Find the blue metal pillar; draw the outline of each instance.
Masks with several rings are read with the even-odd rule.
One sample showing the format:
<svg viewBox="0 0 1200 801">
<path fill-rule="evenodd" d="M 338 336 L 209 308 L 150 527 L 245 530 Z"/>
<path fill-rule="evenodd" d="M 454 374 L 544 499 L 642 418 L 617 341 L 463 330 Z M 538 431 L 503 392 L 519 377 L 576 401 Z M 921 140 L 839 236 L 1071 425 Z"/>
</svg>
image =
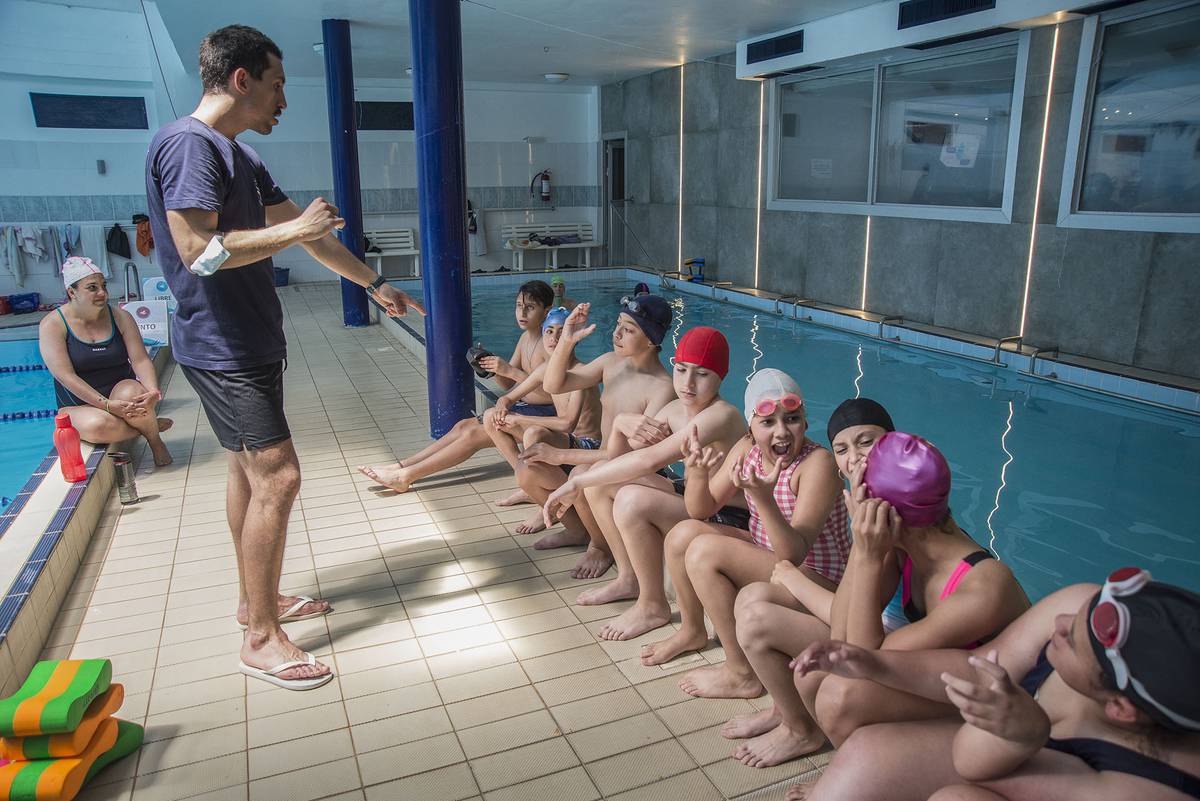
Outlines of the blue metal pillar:
<svg viewBox="0 0 1200 801">
<path fill-rule="evenodd" d="M 349 21 L 341 19 L 323 19 L 322 26 L 334 188 L 334 202 L 346 224 L 337 234 L 341 242 L 360 260 L 364 259 L 362 214 L 353 75 Z M 370 325 L 368 300 L 364 289 L 342 277 L 341 284 L 344 325 L 351 327 Z"/>
<path fill-rule="evenodd" d="M 409 0 L 413 70 L 413 92 L 423 291 L 426 311 L 426 352 L 431 434 L 439 438 L 460 421 L 474 415 L 474 376 L 464 356 L 471 343 L 472 332 L 469 265 L 467 252 L 465 159 L 460 4 L 457 0 Z"/>
</svg>

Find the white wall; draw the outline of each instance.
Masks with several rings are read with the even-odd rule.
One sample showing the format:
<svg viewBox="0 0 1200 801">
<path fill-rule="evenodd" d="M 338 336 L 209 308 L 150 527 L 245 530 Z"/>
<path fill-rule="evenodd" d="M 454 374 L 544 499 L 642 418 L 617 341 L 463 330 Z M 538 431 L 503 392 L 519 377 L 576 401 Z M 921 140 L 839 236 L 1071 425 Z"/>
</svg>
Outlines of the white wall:
<svg viewBox="0 0 1200 801">
<path fill-rule="evenodd" d="M 147 14 L 47 4 L 28 0 L 0 0 L 0 196 L 70 196 L 141 195 L 144 191 L 143 165 L 147 144 L 157 126 L 194 109 L 200 93 L 199 80 L 182 66 L 194 63 L 195 53 L 177 53 L 153 2 L 146 1 Z M 550 168 L 556 185 L 598 186 L 598 90 L 536 85 L 469 84 L 464 93 L 469 187 L 527 187 L 533 174 Z M 270 138 L 248 132 L 242 137 L 262 154 L 278 183 L 288 191 L 328 191 L 332 185 L 325 87 L 322 79 L 292 77 L 287 84 L 288 109 Z M 149 131 L 36 129 L 27 95 L 30 91 L 146 97 Z M 407 189 L 417 185 L 413 132 L 370 132 L 358 135 L 362 189 Z M 510 262 L 498 235 L 503 222 L 550 219 L 599 221 L 596 207 L 575 207 L 531 212 L 486 212 L 490 254 L 473 260 L 473 266 L 489 268 Z M 360 80 L 355 95 L 362 100 L 411 100 L 411 80 Z M 296 247 L 275 257 L 278 264 L 293 267 L 292 281 L 328 280 L 329 274 Z M 25 291 L 40 291 L 52 298 L 61 294 L 53 263 L 29 264 Z M 365 227 L 418 227 L 416 213 L 367 215 Z M 0 295 L 17 291 L 11 277 L 0 275 Z M 142 263 L 143 277 L 158 270 L 150 263 Z M 96 160 L 106 161 L 106 174 L 97 173 Z"/>
</svg>

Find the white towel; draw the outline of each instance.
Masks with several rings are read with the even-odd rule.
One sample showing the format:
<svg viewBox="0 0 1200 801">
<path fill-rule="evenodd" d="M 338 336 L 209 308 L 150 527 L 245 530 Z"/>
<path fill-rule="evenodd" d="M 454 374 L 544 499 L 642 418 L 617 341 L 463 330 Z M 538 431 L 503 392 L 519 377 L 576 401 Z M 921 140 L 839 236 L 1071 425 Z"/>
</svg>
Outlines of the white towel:
<svg viewBox="0 0 1200 801">
<path fill-rule="evenodd" d="M 81 254 L 91 259 L 103 272 L 106 279 L 111 279 L 113 274 L 106 242 L 106 226 L 95 224 L 85 224 L 80 226 L 80 248 Z"/>
<path fill-rule="evenodd" d="M 0 263 L 13 277 L 17 287 L 24 287 L 25 272 L 20 245 L 20 236 L 17 227 L 6 226 L 0 229 Z"/>
<path fill-rule="evenodd" d="M 46 259 L 46 249 L 43 238 L 43 232 L 41 228 L 35 225 L 23 225 L 19 230 L 19 244 L 23 251 L 39 262 Z"/>
</svg>

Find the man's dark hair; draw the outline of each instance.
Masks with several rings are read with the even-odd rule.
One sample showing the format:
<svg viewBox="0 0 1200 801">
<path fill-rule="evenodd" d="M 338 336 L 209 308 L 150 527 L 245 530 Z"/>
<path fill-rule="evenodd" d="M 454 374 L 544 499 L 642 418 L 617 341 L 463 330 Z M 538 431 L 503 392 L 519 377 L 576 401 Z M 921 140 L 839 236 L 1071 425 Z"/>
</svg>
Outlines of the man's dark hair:
<svg viewBox="0 0 1200 801">
<path fill-rule="evenodd" d="M 199 70 L 204 93 L 220 92 L 224 89 L 231 74 L 238 68 L 244 68 L 256 80 L 260 80 L 269 63 L 269 55 L 273 55 L 282 60 L 282 52 L 270 38 L 256 29 L 241 25 L 231 25 L 209 33 L 201 42 L 199 53 Z"/>
<path fill-rule="evenodd" d="M 518 298 L 523 296 L 538 303 L 548 309 L 554 302 L 554 293 L 551 287 L 543 281 L 539 280 L 531 280 L 521 285 L 517 294 Z"/>
</svg>

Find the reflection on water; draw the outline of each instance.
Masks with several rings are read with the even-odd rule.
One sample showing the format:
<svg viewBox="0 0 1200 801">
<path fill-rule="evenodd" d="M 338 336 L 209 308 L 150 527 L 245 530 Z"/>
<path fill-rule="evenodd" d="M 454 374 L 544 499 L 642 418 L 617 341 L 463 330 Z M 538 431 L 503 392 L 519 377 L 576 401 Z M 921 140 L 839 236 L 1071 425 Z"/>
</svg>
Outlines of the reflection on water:
<svg viewBox="0 0 1200 801">
<path fill-rule="evenodd" d="M 676 317 L 665 344 L 662 360 L 666 365 L 680 334 L 695 325 L 713 325 L 731 340 L 731 369 L 721 394 L 740 408 L 747 375 L 754 369 L 773 366 L 791 373 L 802 386 L 809 412 L 810 436 L 824 446 L 827 417 L 844 398 L 866 396 L 885 404 L 899 428 L 930 438 L 945 453 L 954 473 L 952 505 L 958 523 L 1009 563 L 1035 600 L 1068 582 L 1101 580 L 1110 570 L 1129 563 L 1145 566 L 1160 579 L 1200 590 L 1200 533 L 1188 509 L 1200 483 L 1200 418 L 1118 400 L 1087 391 L 1050 384 L 984 364 L 857 336 L 693 296 L 668 293 Z M 507 355 L 520 335 L 512 318 L 512 287 L 475 286 L 473 308 L 475 338 Z M 592 282 L 572 276 L 571 297 L 591 301 L 597 331 L 578 348 L 582 358 L 591 359 L 609 349 L 620 296 L 629 292 L 626 282 Z"/>
</svg>

